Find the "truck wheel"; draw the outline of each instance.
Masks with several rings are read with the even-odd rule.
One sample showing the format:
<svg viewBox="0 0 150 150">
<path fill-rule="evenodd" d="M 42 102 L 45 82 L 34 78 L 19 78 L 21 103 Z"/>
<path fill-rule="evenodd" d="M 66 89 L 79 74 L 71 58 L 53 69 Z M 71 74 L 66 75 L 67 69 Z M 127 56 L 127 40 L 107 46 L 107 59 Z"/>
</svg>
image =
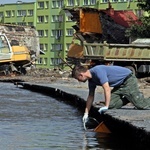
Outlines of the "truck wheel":
<svg viewBox="0 0 150 150">
<path fill-rule="evenodd" d="M 134 75 L 136 75 L 136 71 L 134 67 L 130 66 L 124 66 L 127 68 L 131 70 Z"/>
<path fill-rule="evenodd" d="M 21 68 L 21 74 L 24 75 L 26 74 L 26 69 L 22 67 Z"/>
<path fill-rule="evenodd" d="M 10 75 L 11 69 L 9 65 L 5 65 L 3 66 L 4 68 L 4 74 L 6 75 Z"/>
</svg>

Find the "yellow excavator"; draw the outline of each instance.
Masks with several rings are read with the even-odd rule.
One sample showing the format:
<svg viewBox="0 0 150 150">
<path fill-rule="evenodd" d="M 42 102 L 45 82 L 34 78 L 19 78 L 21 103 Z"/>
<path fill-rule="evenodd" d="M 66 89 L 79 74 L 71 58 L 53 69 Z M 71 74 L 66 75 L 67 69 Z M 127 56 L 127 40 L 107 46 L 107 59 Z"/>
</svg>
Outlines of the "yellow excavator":
<svg viewBox="0 0 150 150">
<path fill-rule="evenodd" d="M 30 64 L 31 60 L 30 52 L 26 46 L 18 46 L 20 45 L 15 46 L 11 46 L 11 45 L 6 35 L 4 34 L 0 34 L 0 73 L 5 73 L 3 74 L 7 75 L 13 72 L 24 73 L 25 73 L 25 69 L 24 67 L 28 64 Z"/>
</svg>

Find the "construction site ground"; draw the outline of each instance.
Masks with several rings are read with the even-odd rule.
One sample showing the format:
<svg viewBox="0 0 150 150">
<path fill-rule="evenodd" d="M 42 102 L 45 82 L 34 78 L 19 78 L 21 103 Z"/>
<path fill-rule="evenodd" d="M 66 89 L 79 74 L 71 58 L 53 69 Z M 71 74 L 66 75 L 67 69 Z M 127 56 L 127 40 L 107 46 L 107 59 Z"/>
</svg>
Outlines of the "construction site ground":
<svg viewBox="0 0 150 150">
<path fill-rule="evenodd" d="M 39 83 L 48 84 L 46 83 L 57 85 L 59 83 L 61 85 L 69 87 L 76 87 L 80 89 L 81 90 L 86 89 L 88 88 L 87 83 L 83 83 L 79 82 L 76 80 L 70 77 L 71 72 L 69 71 L 62 71 L 55 69 L 57 70 L 45 69 L 35 69 L 35 70 L 27 72 L 27 74 L 25 75 L 10 75 L 6 76 L 2 75 L 0 77 L 0 81 L 11 80 L 9 81 L 17 80 L 21 80 L 27 82 L 35 83 Z M 140 91 L 143 92 L 144 96 L 146 97 L 150 97 L 150 78 L 149 76 L 141 78 L 138 79 L 138 83 Z M 102 87 L 98 87 L 97 90 L 98 93 L 103 94 L 103 90 Z M 99 98 L 98 101 L 100 100 Z"/>
</svg>

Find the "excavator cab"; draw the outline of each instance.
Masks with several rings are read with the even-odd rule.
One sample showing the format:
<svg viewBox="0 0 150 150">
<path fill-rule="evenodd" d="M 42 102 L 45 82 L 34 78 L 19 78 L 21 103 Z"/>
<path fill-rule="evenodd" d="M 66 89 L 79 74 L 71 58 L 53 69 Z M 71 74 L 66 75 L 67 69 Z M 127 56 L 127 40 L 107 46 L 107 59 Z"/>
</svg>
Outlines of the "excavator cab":
<svg viewBox="0 0 150 150">
<path fill-rule="evenodd" d="M 24 65 L 29 64 L 30 64 L 31 60 L 30 51 L 28 50 L 26 46 L 18 46 L 20 45 L 15 46 L 11 46 L 11 45 L 8 39 L 5 34 L 0 34 L 0 74 L 2 71 L 5 75 L 15 71 L 16 72 L 21 73 L 23 69 L 24 70 L 25 70 Z"/>
<path fill-rule="evenodd" d="M 12 51 L 11 47 L 7 38 L 4 34 L 1 34 L 0 37 L 0 63 L 2 63 L 10 61 L 12 57 Z"/>
</svg>

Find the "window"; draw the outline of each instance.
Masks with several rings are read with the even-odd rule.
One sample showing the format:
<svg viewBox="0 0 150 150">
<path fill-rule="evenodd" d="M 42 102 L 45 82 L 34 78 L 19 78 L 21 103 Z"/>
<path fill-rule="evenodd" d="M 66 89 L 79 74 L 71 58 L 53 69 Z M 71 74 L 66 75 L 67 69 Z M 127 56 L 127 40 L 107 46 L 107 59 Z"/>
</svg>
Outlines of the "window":
<svg viewBox="0 0 150 150">
<path fill-rule="evenodd" d="M 63 16 L 61 15 L 59 15 L 59 22 L 63 22 Z"/>
<path fill-rule="evenodd" d="M 58 7 L 61 8 L 62 8 L 64 4 L 63 5 L 63 0 L 58 0 Z"/>
<path fill-rule="evenodd" d="M 68 51 L 71 44 L 69 43 L 67 43 L 66 46 L 66 50 Z"/>
<path fill-rule="evenodd" d="M 52 18 L 52 22 L 62 22 L 63 20 L 63 16 L 61 15 L 53 15 Z"/>
<path fill-rule="evenodd" d="M 67 16 L 66 19 L 66 21 L 72 21 L 70 16 Z"/>
<path fill-rule="evenodd" d="M 44 16 L 38 16 L 38 23 L 43 23 L 44 21 Z"/>
<path fill-rule="evenodd" d="M 57 8 L 57 4 L 56 1 L 52 1 L 52 8 Z"/>
<path fill-rule="evenodd" d="M 6 17 L 11 17 L 11 11 L 6 11 Z"/>
<path fill-rule="evenodd" d="M 38 30 L 38 33 L 39 37 L 43 37 L 44 35 L 44 30 Z"/>
<path fill-rule="evenodd" d="M 45 32 L 44 36 L 47 37 L 48 37 L 48 30 L 45 30 Z"/>
<path fill-rule="evenodd" d="M 45 51 L 49 50 L 48 49 L 48 44 L 40 44 L 40 50 Z"/>
<path fill-rule="evenodd" d="M 62 60 L 59 58 L 51 58 L 51 65 L 58 65 L 62 63 Z"/>
<path fill-rule="evenodd" d="M 12 17 L 16 16 L 15 15 L 15 11 L 13 9 L 12 11 Z"/>
<path fill-rule="evenodd" d="M 44 44 L 44 51 L 47 51 L 48 49 L 48 44 Z"/>
<path fill-rule="evenodd" d="M 44 58 L 43 63 L 45 65 L 47 65 L 47 58 Z"/>
<path fill-rule="evenodd" d="M 50 2 L 46 1 L 45 8 L 49 8 L 49 3 Z"/>
<path fill-rule="evenodd" d="M 90 0 L 90 5 L 95 5 L 96 4 L 96 0 Z"/>
<path fill-rule="evenodd" d="M 44 7 L 44 2 L 38 2 L 38 8 L 43 9 Z"/>
<path fill-rule="evenodd" d="M 136 10 L 135 11 L 135 12 L 137 16 L 138 17 L 139 17 L 143 16 L 143 12 L 145 11 L 138 9 Z"/>
<path fill-rule="evenodd" d="M 48 17 L 50 16 L 45 16 L 45 23 L 48 23 Z"/>
<path fill-rule="evenodd" d="M 52 30 L 52 36 L 56 38 L 56 39 L 60 39 L 60 38 L 63 34 L 62 35 L 62 30 Z"/>
<path fill-rule="evenodd" d="M 112 0 L 112 2 L 117 2 L 119 0 Z"/>
<path fill-rule="evenodd" d="M 28 22 L 29 27 L 30 26 L 33 26 L 33 22 Z"/>
<path fill-rule="evenodd" d="M 41 58 L 38 59 L 38 64 L 43 64 L 43 59 Z"/>
<path fill-rule="evenodd" d="M 127 2 L 129 0 L 120 0 L 120 2 Z"/>
<path fill-rule="evenodd" d="M 72 29 L 67 29 L 67 36 L 73 36 L 74 30 Z"/>
<path fill-rule="evenodd" d="M 26 26 L 26 23 L 24 22 L 18 22 L 17 24 L 22 26 Z"/>
<path fill-rule="evenodd" d="M 26 10 L 18 10 L 18 12 L 17 16 L 26 16 Z"/>
<path fill-rule="evenodd" d="M 88 0 L 84 0 L 83 5 L 88 5 Z"/>
<path fill-rule="evenodd" d="M 28 16 L 33 16 L 33 10 L 28 10 Z"/>
<path fill-rule="evenodd" d="M 47 37 L 48 35 L 48 30 L 38 30 L 38 33 L 39 37 Z"/>
<path fill-rule="evenodd" d="M 0 40 L 0 53 L 9 53 L 10 51 L 10 49 L 6 39 L 3 35 L 1 35 Z M 3 51 L 4 49 L 8 51 Z"/>
<path fill-rule="evenodd" d="M 56 1 L 52 1 L 52 8 L 62 8 L 64 4 L 63 1 L 64 0 L 54 0 Z"/>
<path fill-rule="evenodd" d="M 0 17 L 3 17 L 3 12 L 0 12 Z"/>
<path fill-rule="evenodd" d="M 107 3 L 109 1 L 107 0 L 102 0 L 103 3 Z"/>
<path fill-rule="evenodd" d="M 58 15 L 53 15 L 52 18 L 52 22 L 58 22 L 59 20 Z"/>
<path fill-rule="evenodd" d="M 62 50 L 62 44 L 52 44 L 52 49 L 50 50 L 54 51 L 58 51 Z"/>
<path fill-rule="evenodd" d="M 74 6 L 74 0 L 68 0 L 68 6 Z"/>
<path fill-rule="evenodd" d="M 76 0 L 76 5 L 79 6 L 80 4 L 80 2 L 79 4 L 80 0 Z"/>
<path fill-rule="evenodd" d="M 44 45 L 42 44 L 40 44 L 40 50 L 44 51 Z"/>
</svg>

